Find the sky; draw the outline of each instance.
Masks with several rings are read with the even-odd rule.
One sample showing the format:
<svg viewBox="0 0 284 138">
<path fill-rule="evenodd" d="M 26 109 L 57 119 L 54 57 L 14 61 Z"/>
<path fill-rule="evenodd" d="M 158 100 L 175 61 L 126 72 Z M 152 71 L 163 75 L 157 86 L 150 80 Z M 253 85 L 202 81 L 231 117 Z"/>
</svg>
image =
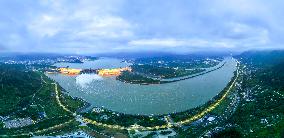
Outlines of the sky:
<svg viewBox="0 0 284 138">
<path fill-rule="evenodd" d="M 265 0 L 186 0 L 0 0 L 0 52 L 28 52 L 67 53 L 86 54 L 97 53 L 136 52 L 146 51 L 144 52 L 167 52 L 186 53 L 202 51 L 242 51 L 260 49 L 283 49 L 284 35 L 284 0 L 275 0 L 271 1 Z"/>
</svg>

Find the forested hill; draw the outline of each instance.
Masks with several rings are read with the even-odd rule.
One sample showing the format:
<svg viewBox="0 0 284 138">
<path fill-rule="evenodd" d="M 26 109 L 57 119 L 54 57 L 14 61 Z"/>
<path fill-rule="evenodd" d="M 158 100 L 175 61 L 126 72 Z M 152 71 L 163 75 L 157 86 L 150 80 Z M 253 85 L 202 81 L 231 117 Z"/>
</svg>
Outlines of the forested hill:
<svg viewBox="0 0 284 138">
<path fill-rule="evenodd" d="M 284 50 L 277 50 L 273 51 L 253 51 L 245 52 L 238 57 L 242 57 L 243 62 L 248 64 L 259 70 L 259 78 L 263 84 L 273 87 L 275 89 L 284 89 Z"/>
<path fill-rule="evenodd" d="M 251 63 L 258 66 L 265 66 L 263 67 L 272 66 L 276 66 L 274 65 L 279 64 L 283 62 L 284 62 L 284 50 L 276 50 L 272 51 L 251 51 L 245 52 L 240 55 L 236 56 L 238 58 L 243 58 L 241 59 L 247 63 Z"/>
<path fill-rule="evenodd" d="M 4 115 L 13 110 L 16 108 L 20 108 L 25 105 L 26 105 L 25 97 L 28 97 L 35 93 L 41 86 L 41 80 L 40 75 L 37 74 L 31 71 L 26 70 L 25 66 L 23 65 L 14 65 L 0 64 L 0 115 Z"/>
<path fill-rule="evenodd" d="M 272 67 L 267 67 L 266 69 L 262 70 L 262 72 L 260 76 L 260 78 L 264 84 L 265 84 L 274 88 L 274 89 L 278 89 L 283 91 L 284 89 L 284 61 L 281 62 L 281 63 L 273 65 Z"/>
<path fill-rule="evenodd" d="M 242 84 L 239 91 L 240 97 L 240 104 L 235 112 L 229 120 L 228 123 L 236 125 L 236 130 L 241 133 L 244 137 L 284 137 L 284 124 L 283 122 L 284 116 L 283 112 L 284 108 L 283 104 L 284 100 L 284 71 L 284 51 L 255 51 L 253 52 L 246 52 L 237 57 L 241 62 L 242 65 L 245 65 L 244 74 L 242 77 Z"/>
</svg>

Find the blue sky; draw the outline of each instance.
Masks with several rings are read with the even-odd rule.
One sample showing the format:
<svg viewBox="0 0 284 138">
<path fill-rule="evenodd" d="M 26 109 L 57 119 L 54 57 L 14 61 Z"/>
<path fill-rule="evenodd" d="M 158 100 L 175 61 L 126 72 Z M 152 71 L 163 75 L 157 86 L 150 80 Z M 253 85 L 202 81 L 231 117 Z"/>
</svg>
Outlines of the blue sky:
<svg viewBox="0 0 284 138">
<path fill-rule="evenodd" d="M 278 0 L 271 1 L 265 0 L 201 0 L 197 1 L 183 0 L 0 0 L 0 52 L 46 52 L 87 54 L 94 53 L 151 51 L 174 52 L 182 53 L 200 51 L 243 51 L 253 49 L 283 49 L 284 35 L 284 0 Z"/>
</svg>

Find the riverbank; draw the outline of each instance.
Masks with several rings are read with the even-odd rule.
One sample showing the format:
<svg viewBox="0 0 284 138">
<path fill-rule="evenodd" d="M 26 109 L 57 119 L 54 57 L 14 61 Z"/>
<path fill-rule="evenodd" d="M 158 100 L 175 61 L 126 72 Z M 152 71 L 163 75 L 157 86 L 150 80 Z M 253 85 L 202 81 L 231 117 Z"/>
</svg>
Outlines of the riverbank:
<svg viewBox="0 0 284 138">
<path fill-rule="evenodd" d="M 211 100 L 202 106 L 186 111 L 183 112 L 166 115 L 154 116 L 148 116 L 148 118 L 164 118 L 165 116 L 169 116 L 173 119 L 174 123 L 169 122 L 166 124 L 154 126 L 149 126 L 137 125 L 137 123 L 129 124 L 105 124 L 106 122 L 102 123 L 95 119 L 101 118 L 92 116 L 93 115 L 98 115 L 100 114 L 95 114 L 91 112 L 84 115 L 85 117 L 85 122 L 88 123 L 98 126 L 111 128 L 116 129 L 129 129 L 127 130 L 137 129 L 145 131 L 146 130 L 154 130 L 168 128 L 172 127 L 177 125 L 177 126 L 190 123 L 191 122 L 201 118 L 216 108 L 226 97 L 231 90 L 232 90 L 236 83 L 239 75 L 239 71 L 238 68 L 236 72 L 235 70 L 234 76 L 228 84 L 227 87 Z M 135 121 L 133 122 L 137 122 L 137 118 L 143 118 L 143 116 L 136 116 L 124 114 L 120 114 L 119 115 L 115 115 L 118 116 L 114 119 L 118 121 L 120 120 L 124 120 L 126 119 L 131 122 L 131 118 L 128 116 L 136 117 Z M 106 111 L 110 113 L 111 114 L 118 114 L 117 113 L 108 110 Z M 148 122 L 144 124 L 151 124 L 151 122 Z M 105 114 L 105 112 L 102 113 Z M 91 120 L 94 119 L 96 120 Z"/>
<path fill-rule="evenodd" d="M 132 75 L 129 73 L 125 72 L 121 75 L 124 75 L 124 76 L 121 76 L 116 77 L 116 79 L 122 82 L 126 83 L 135 84 L 144 85 L 159 84 L 163 84 L 176 82 L 185 80 L 200 76 L 211 72 L 219 69 L 223 67 L 226 63 L 225 61 L 222 65 L 216 68 L 212 69 L 208 71 L 203 71 L 196 73 L 193 74 L 185 77 L 168 79 L 164 79 L 160 80 L 161 79 L 156 79 L 145 77 L 141 75 Z M 125 74 L 128 74 L 126 77 Z"/>
<path fill-rule="evenodd" d="M 115 77 L 107 77 L 97 80 L 88 80 L 88 84 L 82 85 L 78 83 L 78 79 L 89 79 L 82 76 L 68 76 L 60 74 L 46 74 L 51 78 L 56 81 L 73 97 L 79 97 L 90 103 L 94 107 L 103 107 L 118 112 L 129 114 L 151 115 L 152 114 L 158 115 L 184 111 L 198 106 L 205 103 L 219 93 L 227 84 L 233 76 L 233 73 L 236 69 L 235 65 L 236 63 L 235 59 L 228 58 L 225 65 L 223 61 L 219 66 L 210 69 L 207 73 L 193 78 L 175 82 L 176 83 L 168 83 L 156 85 L 143 85 L 124 83 L 115 79 Z M 208 72 L 213 69 L 217 70 Z M 152 107 L 150 108 L 144 108 L 146 107 Z M 215 69 L 219 67 L 221 68 Z"/>
</svg>

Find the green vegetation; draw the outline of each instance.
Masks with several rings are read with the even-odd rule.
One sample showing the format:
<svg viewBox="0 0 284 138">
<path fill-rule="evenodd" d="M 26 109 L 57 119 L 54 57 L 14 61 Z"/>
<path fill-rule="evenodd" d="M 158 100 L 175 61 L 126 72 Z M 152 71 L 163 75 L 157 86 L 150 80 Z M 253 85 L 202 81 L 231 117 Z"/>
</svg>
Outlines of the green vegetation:
<svg viewBox="0 0 284 138">
<path fill-rule="evenodd" d="M 48 130 L 41 132 L 37 132 L 36 135 L 42 135 L 51 136 L 56 134 L 57 135 L 63 135 L 67 133 L 65 132 L 74 132 L 72 131 L 80 129 L 79 127 L 80 123 L 76 121 L 71 119 L 71 121 L 59 127 L 58 127 Z M 68 120 L 64 121 L 67 122 L 67 121 Z"/>
<path fill-rule="evenodd" d="M 234 128 L 228 128 L 228 129 L 214 133 L 212 134 L 212 138 L 239 138 L 243 137 L 241 133 L 239 131 Z"/>
<path fill-rule="evenodd" d="M 149 65 L 133 65 L 132 68 L 132 72 L 128 71 L 125 71 L 115 79 L 128 83 L 139 84 L 157 84 L 174 82 L 175 81 L 160 80 L 163 79 L 168 79 L 182 77 L 200 73 L 205 71 L 205 69 L 195 69 L 191 70 L 181 69 L 175 69 L 171 68 L 157 67 Z"/>
<path fill-rule="evenodd" d="M 239 98 L 237 92 L 238 94 L 239 87 L 233 87 L 228 93 L 226 97 L 221 101 L 217 107 L 207 114 L 201 118 L 192 122 L 188 123 L 190 124 L 185 124 L 185 129 L 179 128 L 174 128 L 177 132 L 179 137 L 199 137 L 212 130 L 218 126 L 220 126 L 221 131 L 223 128 L 223 122 L 228 118 L 230 118 L 238 106 L 239 104 Z M 192 110 L 197 113 L 196 114 L 202 110 L 200 109 L 206 109 L 209 105 L 213 103 L 213 101 L 209 102 L 199 108 L 193 109 Z M 242 80 L 242 75 L 239 75 L 237 82 L 241 82 L 239 81 Z M 215 119 L 213 121 L 209 121 L 208 118 L 210 117 Z M 219 133 L 220 129 L 216 131 L 212 131 L 218 133 Z M 221 94 L 224 92 L 222 90 Z M 218 99 L 218 96 L 215 98 Z M 227 88 L 223 89 L 226 90 Z M 175 116 L 172 117 L 176 118 Z M 231 83 L 227 84 L 230 85 L 230 84 Z M 191 113 L 190 116 L 192 116 Z M 182 115 L 184 114 L 179 114 Z"/>
<path fill-rule="evenodd" d="M 31 98 L 33 94 L 41 88 L 41 79 L 39 75 L 34 73 L 32 73 L 25 68 L 25 66 L 19 65 L 10 65 L 0 64 L 0 95 L 0 115 L 3 116 L 8 115 L 14 111 L 19 110 L 28 106 L 30 102 L 30 98 Z"/>
<path fill-rule="evenodd" d="M 284 103 L 284 52 L 256 52 L 246 53 L 237 57 L 240 62 L 240 74 L 237 80 L 237 84 L 233 87 L 224 100 L 222 100 L 218 106 L 208 113 L 200 118 L 182 126 L 176 126 L 172 128 L 178 133 L 178 137 L 199 137 L 208 135 L 213 138 L 218 137 L 284 137 L 284 105 L 280 103 Z M 126 137 L 128 134 L 127 130 L 121 130 L 88 124 L 87 127 L 79 127 L 79 124 L 71 114 L 58 105 L 53 82 L 42 73 L 29 70 L 31 66 L 19 65 L 12 65 L 0 64 L 0 117 L 9 117 L 7 120 L 30 117 L 35 122 L 31 125 L 8 129 L 4 127 L 4 123 L 0 121 L 0 135 L 12 135 L 25 134 L 20 137 L 27 137 L 31 136 L 31 132 L 35 135 L 48 135 L 63 134 L 70 131 L 80 129 L 91 131 L 92 129 L 99 137 L 104 135 L 96 132 L 101 132 L 109 136 L 120 137 Z M 133 65 L 133 72 L 123 72 L 117 79 L 128 82 L 135 83 L 153 83 L 165 83 L 158 79 L 174 78 L 178 76 L 182 76 L 191 72 L 186 72 L 185 67 L 192 66 L 194 62 L 196 67 L 204 67 L 205 65 L 195 61 L 193 62 L 186 61 L 176 62 L 157 59 L 150 62 L 147 59 L 148 64 L 144 61 L 139 61 L 142 65 Z M 129 115 L 110 111 L 104 108 L 100 113 L 90 112 L 82 113 L 83 117 L 105 124 L 114 125 L 118 125 L 128 127 L 135 124 L 146 127 L 161 126 L 167 123 L 162 116 Z M 175 123 L 189 118 L 205 110 L 225 93 L 232 81 L 231 81 L 226 88 L 211 100 L 199 107 L 182 112 L 170 114 L 170 116 Z M 75 112 L 86 104 L 80 99 L 71 97 L 64 93 L 63 88 L 59 88 L 59 98 L 62 104 L 66 106 L 70 111 Z M 209 60 L 205 67 L 208 67 L 217 64 L 217 61 Z M 145 137 L 152 137 L 158 133 L 154 131 Z M 160 135 L 167 135 L 171 131 L 161 131 Z M 198 71 L 190 73 L 198 74 Z M 136 132 L 130 131 L 131 135 Z M 178 64 L 179 68 L 174 70 Z"/>
<path fill-rule="evenodd" d="M 284 108 L 283 104 L 284 98 L 284 71 L 283 73 L 284 65 L 284 51 L 271 51 L 269 52 L 249 52 L 242 55 L 238 56 L 239 61 L 241 61 L 241 74 L 237 86 L 218 107 L 208 114 L 208 116 L 213 116 L 217 117 L 212 123 L 207 120 L 200 120 L 187 125 L 190 127 L 184 131 L 179 128 L 176 129 L 181 137 L 198 137 L 208 135 L 212 137 L 275 137 L 279 138 L 284 136 L 284 116 L 283 112 Z"/>
<path fill-rule="evenodd" d="M 185 120 L 188 118 L 189 118 L 199 113 L 204 110 L 209 106 L 214 103 L 223 96 L 228 89 L 229 87 L 233 82 L 236 77 L 236 72 L 234 72 L 235 75 L 234 76 L 225 88 L 217 95 L 209 101 L 202 105 L 198 107 L 190 109 L 186 111 L 176 113 L 172 114 L 171 115 L 171 116 L 175 122 L 177 122 Z"/>
<path fill-rule="evenodd" d="M 8 135 L 14 135 L 25 134 L 29 134 L 31 132 L 35 132 L 39 130 L 41 130 L 54 126 L 58 124 L 64 123 L 68 121 L 73 118 L 70 116 L 65 116 L 63 117 L 59 117 L 48 119 L 42 120 L 42 121 L 32 125 L 26 126 L 19 128 L 13 128 L 9 129 L 5 128 L 0 129 L 0 134 L 3 135 L 3 134 Z"/>
<path fill-rule="evenodd" d="M 202 68 L 206 68 L 216 66 L 222 59 L 222 58 L 214 56 L 209 57 L 205 56 L 184 55 L 173 55 L 171 56 L 156 57 L 148 58 L 140 58 L 135 60 L 136 65 L 137 64 L 150 65 L 158 67 L 173 68 L 184 68 L 189 69 Z"/>
<path fill-rule="evenodd" d="M 137 73 L 126 71 L 124 71 L 124 72 L 115 79 L 117 79 L 124 82 L 128 83 L 139 84 L 159 84 L 161 81 L 160 80 L 146 77 Z"/>
<path fill-rule="evenodd" d="M 172 131 L 161 131 L 160 134 L 163 135 L 167 135 L 172 133 Z"/>
<path fill-rule="evenodd" d="M 34 124 L 17 128 L 8 129 L 1 127 L 0 131 L 0 135 L 29 134 L 27 133 L 33 132 L 40 131 L 44 129 L 51 128 L 56 125 L 62 124 L 71 120 L 74 120 L 74 117 L 69 113 L 62 109 L 58 104 L 55 97 L 55 90 L 53 82 L 49 79 L 41 72 L 33 72 L 28 69 L 23 65 L 10 65 L 0 64 L 0 94 L 1 98 L 0 111 L 0 116 L 4 117 L 9 116 L 7 120 L 11 120 L 19 118 L 23 118 L 30 117 L 34 122 Z M 69 106 L 71 110 L 77 110 L 74 108 L 80 107 L 83 103 L 79 100 L 74 100 L 70 97 L 66 95 L 61 94 L 59 99 L 64 99 L 63 102 Z M 67 130 L 71 130 L 72 129 L 62 128 L 60 132 Z M 70 128 L 72 126 L 65 126 Z"/>
<path fill-rule="evenodd" d="M 153 138 L 156 134 L 157 136 L 157 132 L 152 132 L 148 134 L 145 138 Z"/>
<path fill-rule="evenodd" d="M 157 116 L 152 117 L 140 115 L 133 115 L 127 114 L 115 113 L 111 111 L 104 109 L 105 110 L 99 113 L 91 112 L 90 112 L 83 114 L 83 116 L 92 120 L 106 124 L 114 125 L 118 125 L 126 127 L 136 124 L 147 127 L 159 126 L 167 123 L 163 120 L 161 120 L 161 117 Z"/>
<path fill-rule="evenodd" d="M 284 52 L 280 50 L 277 50 L 273 51 L 251 51 L 245 52 L 238 56 L 236 56 L 247 64 L 254 65 L 254 67 L 258 66 L 259 67 L 263 66 L 266 67 L 271 67 L 280 63 L 284 61 Z"/>
<path fill-rule="evenodd" d="M 95 133 L 94 135 L 98 137 L 107 137 L 105 136 L 111 137 L 109 136 L 113 137 L 124 138 L 128 138 L 128 132 L 127 130 L 115 129 L 108 128 L 100 126 L 98 126 L 91 124 L 86 125 L 88 126 L 88 128 L 83 130 L 87 130 L 90 129 L 94 132 L 91 133 Z M 97 133 L 98 132 L 100 133 Z M 102 135 L 103 134 L 105 135 Z"/>
<path fill-rule="evenodd" d="M 237 124 L 242 131 L 243 134 L 247 137 L 283 137 L 284 133 L 284 112 L 284 104 L 280 104 L 284 102 L 284 71 L 283 73 L 284 65 L 284 60 L 280 61 L 270 61 L 264 60 L 260 61 L 259 58 L 252 58 L 252 60 L 243 59 L 243 62 L 248 66 L 246 72 L 246 77 L 244 75 L 241 95 L 244 97 L 241 100 L 241 106 L 237 109 L 235 113 L 228 122 L 231 123 Z M 281 52 L 270 52 L 270 54 L 266 54 L 266 58 L 275 57 L 275 53 L 277 53 L 279 59 L 280 58 L 279 53 Z M 282 57 L 284 57 L 284 53 L 282 51 Z"/>
<path fill-rule="evenodd" d="M 132 65 L 131 67 L 133 71 L 134 72 L 138 72 L 139 74 L 143 74 L 147 76 L 152 76 L 156 78 L 167 79 L 181 77 L 190 75 L 198 73 L 205 71 L 205 69 L 201 69 L 197 68 L 198 69 L 192 69 L 188 70 L 185 68 L 179 68 L 179 66 L 175 67 L 177 68 L 164 67 L 160 66 L 149 65 L 145 64 L 147 65 Z"/>
<path fill-rule="evenodd" d="M 137 84 L 141 84 L 145 85 L 150 84 L 156 84 L 169 83 L 190 78 L 191 78 L 191 75 L 196 76 L 198 76 L 198 74 L 205 74 L 206 68 L 212 67 L 217 65 L 220 61 L 219 62 L 220 59 L 215 57 L 215 59 L 208 59 L 204 57 L 195 58 L 193 57 L 186 57 L 180 56 L 182 57 L 174 57 L 170 58 L 170 57 L 148 58 L 136 59 L 133 65 L 131 65 L 132 70 L 131 72 L 127 71 L 123 72 L 120 76 L 117 77 L 117 79 L 123 82 Z"/>
<path fill-rule="evenodd" d="M 60 89 L 58 89 L 59 93 L 59 99 L 63 105 L 65 105 L 67 109 L 68 109 L 72 112 L 77 112 L 77 110 L 85 106 L 86 103 L 82 100 L 78 98 L 74 98 L 62 92 L 62 91 L 66 91 L 64 89 L 58 85 L 58 87 L 60 87 Z"/>
</svg>

